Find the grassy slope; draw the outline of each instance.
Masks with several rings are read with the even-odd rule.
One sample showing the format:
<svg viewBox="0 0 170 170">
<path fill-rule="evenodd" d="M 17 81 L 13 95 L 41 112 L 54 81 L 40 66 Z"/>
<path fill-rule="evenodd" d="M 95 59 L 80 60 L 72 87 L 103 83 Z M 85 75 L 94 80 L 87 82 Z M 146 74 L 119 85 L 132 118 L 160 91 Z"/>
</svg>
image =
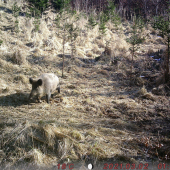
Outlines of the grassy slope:
<svg viewBox="0 0 170 170">
<path fill-rule="evenodd" d="M 68 42 L 66 45 L 66 58 L 65 79 L 61 78 L 62 59 L 60 54 L 62 54 L 62 39 L 57 36 L 56 32 L 60 32 L 53 23 L 56 14 L 48 12 L 49 20 L 47 24 L 42 18 L 39 33 L 31 32 L 34 29 L 33 20 L 26 19 L 22 16 L 19 16 L 19 33 L 13 31 L 15 19 L 10 12 L 12 5 L 12 1 L 5 6 L 1 1 L 0 8 L 0 39 L 4 41 L 0 48 L 1 55 L 0 58 L 0 77 L 1 83 L 0 92 L 0 133 L 1 137 L 0 146 L 0 160 L 2 166 L 17 164 L 17 165 L 28 162 L 33 162 L 37 165 L 57 165 L 58 162 L 66 162 L 80 160 L 93 161 L 94 163 L 99 160 L 107 160 L 131 163 L 147 162 L 151 159 L 157 161 L 159 157 L 164 160 L 165 155 L 170 155 L 167 151 L 169 147 L 168 143 L 170 139 L 169 132 L 170 128 L 169 123 L 169 98 L 163 95 L 157 96 L 147 92 L 146 88 L 142 88 L 142 80 L 138 81 L 138 86 L 129 86 L 129 60 L 130 54 L 128 50 L 129 46 L 124 40 L 128 34 L 130 28 L 128 23 L 124 23 L 120 26 L 119 31 L 115 29 L 111 23 L 108 23 L 108 28 L 106 36 L 100 38 L 97 25 L 93 30 L 88 31 L 85 26 L 87 19 L 81 17 L 77 24 L 81 30 L 76 41 L 76 53 L 74 61 L 70 60 L 70 46 Z M 28 77 L 36 77 L 43 72 L 53 72 L 60 77 L 61 85 L 61 95 L 57 94 L 50 104 L 31 101 L 27 101 L 31 87 L 28 81 Z M 166 47 L 162 43 L 162 39 L 153 34 L 150 27 L 143 32 L 147 35 L 146 41 L 138 52 L 134 63 L 144 71 L 145 65 L 147 68 L 150 62 L 147 56 L 148 51 L 155 51 Z M 109 57 L 101 54 L 106 50 L 109 51 L 110 55 L 118 57 L 122 60 L 116 65 L 111 65 Z M 94 57 L 102 55 L 102 59 L 97 62 L 91 63 Z M 21 65 L 13 64 L 17 61 L 21 61 Z M 108 40 L 110 43 L 109 47 L 105 47 Z M 72 66 L 70 71 L 68 73 L 68 66 Z M 17 4 L 22 6 L 22 2 Z"/>
</svg>

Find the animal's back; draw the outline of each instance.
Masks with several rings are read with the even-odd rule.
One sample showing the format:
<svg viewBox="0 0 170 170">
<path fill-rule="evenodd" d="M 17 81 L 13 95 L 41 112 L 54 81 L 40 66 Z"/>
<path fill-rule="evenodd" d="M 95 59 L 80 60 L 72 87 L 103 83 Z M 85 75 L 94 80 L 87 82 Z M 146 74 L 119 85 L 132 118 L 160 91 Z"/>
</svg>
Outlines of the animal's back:
<svg viewBox="0 0 170 170">
<path fill-rule="evenodd" d="M 43 81 L 43 85 L 42 83 L 44 93 L 46 94 L 50 92 L 52 92 L 50 93 L 54 92 L 59 84 L 59 80 L 57 76 L 55 74 L 51 73 L 45 73 L 41 75 L 38 79 L 42 79 Z"/>
</svg>

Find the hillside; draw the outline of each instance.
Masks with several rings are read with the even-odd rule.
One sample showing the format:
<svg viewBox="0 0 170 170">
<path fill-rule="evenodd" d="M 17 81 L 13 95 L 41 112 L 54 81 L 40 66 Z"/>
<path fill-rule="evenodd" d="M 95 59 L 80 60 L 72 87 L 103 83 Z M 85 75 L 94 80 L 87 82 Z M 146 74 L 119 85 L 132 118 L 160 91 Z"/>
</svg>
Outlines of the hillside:
<svg viewBox="0 0 170 170">
<path fill-rule="evenodd" d="M 35 32 L 35 18 L 27 18 L 24 14 L 24 8 L 25 2 L 18 1 L 17 5 L 23 10 L 18 17 L 18 25 L 16 26 L 16 19 L 12 12 L 12 7 L 15 3 L 11 0 L 6 5 L 0 0 L 0 40 L 3 41 L 0 47 L 0 80 L 1 82 L 0 91 L 0 166 L 4 169 L 9 169 L 13 167 L 28 169 L 58 169 L 58 164 L 65 165 L 69 169 L 74 166 L 75 169 L 87 169 L 87 164 L 92 163 L 95 169 L 110 168 L 104 163 L 113 163 L 114 167 L 115 162 L 119 164 L 123 163 L 124 167 L 129 163 L 131 167 L 135 164 L 137 168 L 140 162 L 144 166 L 149 165 L 149 170 L 155 168 L 160 163 L 169 163 L 170 155 L 170 108 L 169 85 L 160 85 L 156 88 L 156 79 L 160 77 L 162 64 L 157 59 L 166 55 L 166 46 L 164 41 L 149 24 L 144 28 L 145 42 L 141 44 L 133 63 L 133 71 L 131 74 L 131 54 L 129 50 L 130 45 L 126 42 L 126 38 L 130 36 L 131 23 L 127 21 L 123 21 L 117 28 L 110 22 L 107 23 L 106 35 L 102 36 L 101 35 L 97 24 L 93 29 L 87 29 L 86 25 L 88 21 L 87 17 L 79 12 L 79 20 L 74 23 L 80 30 L 76 39 L 74 57 L 71 57 L 71 46 L 70 41 L 65 43 L 65 58 L 64 77 L 62 77 L 63 53 L 63 41 L 60 29 L 56 27 L 55 19 L 57 14 L 52 10 L 48 10 L 46 15 L 43 15 L 40 21 L 39 31 Z M 61 94 L 56 93 L 48 105 L 44 97 L 42 103 L 38 103 L 35 99 L 28 100 L 31 89 L 29 82 L 30 77 L 36 78 L 43 73 L 52 73 L 56 74 L 60 80 Z M 75 20 L 74 16 L 69 16 L 68 22 Z"/>
</svg>

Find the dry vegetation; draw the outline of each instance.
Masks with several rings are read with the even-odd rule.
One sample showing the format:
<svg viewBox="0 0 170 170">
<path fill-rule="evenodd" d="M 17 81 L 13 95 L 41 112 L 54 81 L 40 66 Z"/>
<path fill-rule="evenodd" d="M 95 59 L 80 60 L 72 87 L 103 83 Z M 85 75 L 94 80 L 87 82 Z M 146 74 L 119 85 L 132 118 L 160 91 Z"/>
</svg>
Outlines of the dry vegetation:
<svg viewBox="0 0 170 170">
<path fill-rule="evenodd" d="M 149 162 L 149 166 L 156 165 L 159 161 L 164 162 L 169 161 L 170 157 L 170 90 L 168 85 L 155 86 L 155 80 L 160 77 L 161 71 L 161 64 L 154 60 L 152 56 L 156 56 L 158 50 L 163 49 L 164 53 L 159 55 L 164 55 L 165 51 L 165 46 L 162 38 L 158 37 L 156 33 L 148 26 L 144 31 L 146 38 L 145 43 L 141 45 L 134 62 L 134 72 L 130 74 L 130 62 L 131 58 L 129 50 L 129 45 L 125 40 L 129 34 L 129 23 L 125 22 L 119 26 L 118 30 L 109 22 L 107 28 L 106 36 L 103 37 L 99 36 L 98 25 L 92 30 L 87 30 L 86 25 L 87 19 L 82 15 L 77 24 L 81 30 L 76 40 L 76 54 L 72 60 L 70 43 L 65 43 L 66 55 L 65 62 L 64 78 L 61 78 L 62 60 L 62 38 L 55 34 L 60 31 L 55 26 L 54 21 L 56 14 L 49 10 L 47 16 L 48 22 L 45 21 L 45 17 L 42 17 L 39 32 L 34 32 L 34 19 L 27 19 L 23 16 L 18 16 L 19 24 L 19 32 L 14 32 L 14 23 L 15 19 L 11 13 L 11 9 L 13 1 L 11 0 L 5 6 L 0 0 L 0 40 L 4 40 L 0 48 L 0 82 L 1 80 L 0 93 L 0 165 L 5 169 L 15 166 L 24 167 L 29 169 L 33 167 L 39 167 L 47 169 L 52 167 L 57 169 L 57 164 L 68 163 L 74 162 L 75 169 L 82 169 L 87 163 L 92 162 L 96 167 L 101 163 L 102 170 L 105 162 L 120 163 L 144 163 Z M 33 100 L 28 101 L 28 97 L 31 89 L 29 82 L 29 77 L 36 77 L 43 72 L 52 72 L 59 76 L 61 84 L 61 95 L 56 94 L 49 105 L 45 100 L 41 103 Z M 24 5 L 21 0 L 17 3 L 20 6 Z M 70 17 L 70 21 L 75 19 Z"/>
</svg>

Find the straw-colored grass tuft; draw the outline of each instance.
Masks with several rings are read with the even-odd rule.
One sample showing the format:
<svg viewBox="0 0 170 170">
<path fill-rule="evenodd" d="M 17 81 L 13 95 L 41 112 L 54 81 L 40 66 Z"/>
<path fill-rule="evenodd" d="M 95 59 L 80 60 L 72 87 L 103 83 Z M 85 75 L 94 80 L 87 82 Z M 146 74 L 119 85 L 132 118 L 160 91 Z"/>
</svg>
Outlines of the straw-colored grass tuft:
<svg viewBox="0 0 170 170">
<path fill-rule="evenodd" d="M 12 54 L 11 59 L 11 61 L 15 64 L 21 65 L 26 63 L 26 56 L 21 52 L 23 51 L 17 50 Z"/>
<path fill-rule="evenodd" d="M 27 84 L 28 82 L 28 78 L 24 75 L 18 75 L 14 77 L 14 81 L 16 82 L 20 82 L 19 81 L 23 83 L 23 84 Z"/>
</svg>

